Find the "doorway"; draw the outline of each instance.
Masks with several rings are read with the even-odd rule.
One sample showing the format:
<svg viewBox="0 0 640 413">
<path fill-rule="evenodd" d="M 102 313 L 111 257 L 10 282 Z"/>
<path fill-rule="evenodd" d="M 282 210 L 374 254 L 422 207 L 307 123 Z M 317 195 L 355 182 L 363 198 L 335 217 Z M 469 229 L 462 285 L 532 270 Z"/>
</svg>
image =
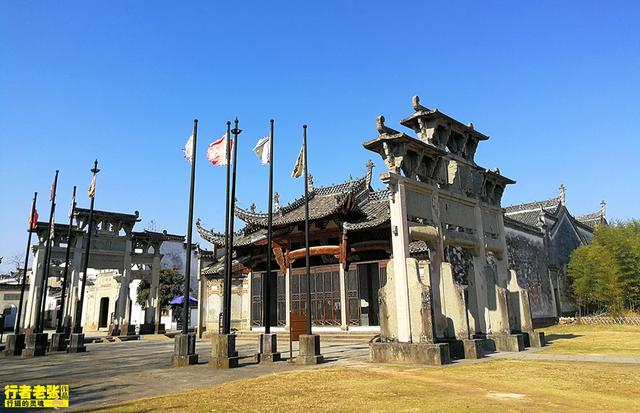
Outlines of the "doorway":
<svg viewBox="0 0 640 413">
<path fill-rule="evenodd" d="M 108 327 L 108 318 L 109 302 L 109 298 L 107 297 L 102 297 L 100 300 L 99 318 L 98 323 L 98 328 L 104 328 Z"/>
</svg>

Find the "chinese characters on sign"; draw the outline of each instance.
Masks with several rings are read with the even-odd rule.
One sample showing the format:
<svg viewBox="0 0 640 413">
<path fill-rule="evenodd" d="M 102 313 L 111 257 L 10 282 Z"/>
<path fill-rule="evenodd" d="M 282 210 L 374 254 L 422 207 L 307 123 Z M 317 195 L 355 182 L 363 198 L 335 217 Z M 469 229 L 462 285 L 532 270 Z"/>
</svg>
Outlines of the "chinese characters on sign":
<svg viewBox="0 0 640 413">
<path fill-rule="evenodd" d="M 61 385 L 57 384 L 51 385 L 26 385 L 10 384 L 4 386 L 4 394 L 5 398 L 4 403 L 4 408 L 69 408 L 69 385 Z"/>
</svg>

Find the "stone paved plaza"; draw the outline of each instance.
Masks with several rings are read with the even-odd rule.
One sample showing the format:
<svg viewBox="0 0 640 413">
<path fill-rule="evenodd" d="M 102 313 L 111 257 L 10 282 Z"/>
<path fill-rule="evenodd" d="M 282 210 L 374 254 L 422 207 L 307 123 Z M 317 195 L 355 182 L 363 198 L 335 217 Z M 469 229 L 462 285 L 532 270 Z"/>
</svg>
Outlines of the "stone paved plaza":
<svg viewBox="0 0 640 413">
<path fill-rule="evenodd" d="M 210 355 L 211 345 L 209 340 L 203 339 L 197 341 L 198 365 L 185 368 L 168 368 L 175 341 L 163 336 L 151 336 L 139 341 L 87 344 L 87 353 L 74 355 L 49 353 L 46 357 L 29 359 L 13 358 L 3 358 L 0 381 L 4 383 L 27 384 L 67 384 L 71 386 L 70 411 L 83 411 L 96 407 L 147 397 L 211 386 L 234 380 L 244 379 L 305 368 L 344 367 L 358 367 L 368 362 L 369 352 L 367 343 L 355 343 L 322 341 L 322 352 L 327 362 L 316 366 L 298 366 L 285 361 L 267 365 L 256 364 L 253 355 L 256 350 L 256 339 L 239 336 L 237 348 L 243 358 L 239 368 L 218 370 L 209 368 L 207 364 Z M 504 358 L 510 359 L 607 362 L 640 364 L 640 357 L 563 355 L 541 353 L 539 349 L 529 349 L 523 352 L 515 353 L 506 352 L 489 354 L 486 358 L 475 360 L 459 360 L 443 368 L 454 368 L 459 364 L 481 363 L 491 359 Z M 288 357 L 288 342 L 282 339 L 278 346 L 284 357 Z M 297 346 L 294 342 L 294 355 Z"/>
<path fill-rule="evenodd" d="M 199 355 L 199 365 L 183 368 L 168 368 L 175 341 L 163 336 L 158 336 L 153 339 L 115 343 L 87 344 L 87 352 L 83 354 L 49 353 L 44 357 L 30 359 L 1 358 L 0 382 L 20 384 L 70 384 L 70 411 L 84 411 L 88 408 L 146 397 L 219 384 L 229 381 L 304 368 L 311 368 L 283 362 L 266 365 L 256 364 L 253 355 L 256 351 L 257 339 L 238 339 L 237 348 L 240 356 L 248 356 L 240 361 L 240 368 L 224 370 L 211 369 L 207 365 L 210 356 L 211 344 L 207 339 L 198 340 L 196 350 Z M 319 366 L 332 366 L 366 362 L 368 355 L 368 345 L 364 343 L 323 343 L 322 350 L 327 362 Z M 289 343 L 284 340 L 278 346 L 284 357 L 288 357 Z M 297 347 L 294 342 L 294 357 Z"/>
</svg>

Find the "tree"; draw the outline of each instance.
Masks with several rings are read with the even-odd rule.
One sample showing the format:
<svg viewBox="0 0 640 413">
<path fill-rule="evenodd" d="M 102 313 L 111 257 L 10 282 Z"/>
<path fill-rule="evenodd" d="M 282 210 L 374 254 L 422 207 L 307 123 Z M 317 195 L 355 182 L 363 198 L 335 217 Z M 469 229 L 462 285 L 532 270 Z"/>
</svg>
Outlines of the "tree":
<svg viewBox="0 0 640 413">
<path fill-rule="evenodd" d="M 160 274 L 159 297 L 161 309 L 166 308 L 171 300 L 177 296 L 183 295 L 184 289 L 184 276 L 174 269 L 161 269 Z M 148 298 L 150 291 L 150 283 L 143 279 L 138 286 L 136 302 L 144 309 L 146 308 Z"/>
<path fill-rule="evenodd" d="M 640 305 L 640 221 L 631 221 L 627 222 L 618 222 L 612 225 L 600 225 L 596 228 L 592 244 L 580 247 L 572 253 L 568 268 L 568 274 L 571 281 L 573 293 L 580 308 L 588 311 L 599 310 L 605 310 L 615 314 L 626 308 L 633 310 L 638 309 Z"/>
</svg>

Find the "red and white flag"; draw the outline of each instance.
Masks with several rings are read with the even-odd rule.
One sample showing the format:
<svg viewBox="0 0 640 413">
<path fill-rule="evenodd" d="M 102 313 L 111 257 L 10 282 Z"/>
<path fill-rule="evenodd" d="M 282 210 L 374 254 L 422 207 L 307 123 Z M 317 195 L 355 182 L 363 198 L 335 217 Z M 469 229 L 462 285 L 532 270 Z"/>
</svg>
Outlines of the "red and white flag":
<svg viewBox="0 0 640 413">
<path fill-rule="evenodd" d="M 30 218 L 30 223 L 29 221 L 30 229 L 32 230 L 36 229 L 38 220 L 38 213 L 36 209 L 33 210 L 33 214 Z"/>
<path fill-rule="evenodd" d="M 217 166 L 223 166 L 227 165 L 227 146 L 229 147 L 228 150 L 231 151 L 233 144 L 233 140 L 227 138 L 226 133 L 224 136 L 210 144 L 207 150 L 207 158 L 210 163 Z M 229 146 L 226 142 L 230 142 Z"/>
</svg>

